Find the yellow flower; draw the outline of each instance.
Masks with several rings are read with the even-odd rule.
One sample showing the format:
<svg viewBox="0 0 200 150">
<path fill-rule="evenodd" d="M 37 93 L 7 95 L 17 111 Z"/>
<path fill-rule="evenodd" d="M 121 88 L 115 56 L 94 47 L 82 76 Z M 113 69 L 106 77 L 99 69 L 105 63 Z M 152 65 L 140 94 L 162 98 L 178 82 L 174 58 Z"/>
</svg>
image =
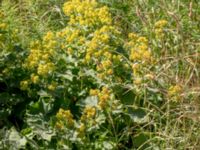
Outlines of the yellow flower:
<svg viewBox="0 0 200 150">
<path fill-rule="evenodd" d="M 74 124 L 74 122 L 73 115 L 72 115 L 70 110 L 65 110 L 61 108 L 60 108 L 57 114 L 56 113 L 56 118 L 57 118 L 59 122 L 63 122 L 63 123 L 67 124 L 68 127 L 72 127 Z"/>
<path fill-rule="evenodd" d="M 160 20 L 156 22 L 154 26 L 156 28 L 162 28 L 167 25 L 168 21 L 164 20 Z"/>
<path fill-rule="evenodd" d="M 99 92 L 99 90 L 95 89 L 90 89 L 90 92 L 89 92 L 91 96 L 97 96 Z"/>
<path fill-rule="evenodd" d="M 45 36 L 43 38 L 44 41 L 48 41 L 52 40 L 54 36 L 53 32 L 49 31 L 50 32 L 47 32 Z"/>
<path fill-rule="evenodd" d="M 149 51 L 144 51 L 143 54 L 144 61 L 145 60 L 147 61 L 151 59 L 151 52 Z"/>
<path fill-rule="evenodd" d="M 54 67 L 54 64 L 50 62 L 46 64 L 39 64 L 37 71 L 38 74 L 44 76 L 48 74 L 48 73 L 53 71 Z"/>
<path fill-rule="evenodd" d="M 108 7 L 104 6 L 105 7 L 98 7 L 98 3 L 94 0 L 90 1 L 86 0 L 80 1 L 74 0 L 73 0 L 66 2 L 64 5 L 63 10 L 65 14 L 66 15 L 70 17 L 69 25 L 78 25 L 76 24 L 83 26 L 89 26 L 89 27 L 100 24 L 111 24 L 112 20 L 111 18 L 111 14 L 109 12 Z"/>
<path fill-rule="evenodd" d="M 73 54 L 73 50 L 70 46 L 67 50 L 68 54 L 72 55 Z"/>
<path fill-rule="evenodd" d="M 105 52 L 104 55 L 107 59 L 111 59 L 112 58 L 112 54 L 109 52 Z"/>
<path fill-rule="evenodd" d="M 1 23 L 0 25 L 0 29 L 1 29 L 5 30 L 7 26 L 6 23 Z"/>
<path fill-rule="evenodd" d="M 176 85 L 174 86 L 170 86 L 168 90 L 168 95 L 171 100 L 172 101 L 177 102 L 181 100 L 181 94 L 183 90 L 181 86 L 180 85 Z"/>
<path fill-rule="evenodd" d="M 105 80 L 106 75 L 103 73 L 99 73 L 101 74 L 97 74 L 97 77 L 103 80 L 104 78 Z"/>
<path fill-rule="evenodd" d="M 102 88 L 102 93 L 106 94 L 110 94 L 111 91 L 105 86 L 103 87 Z"/>
<path fill-rule="evenodd" d="M 39 65 L 37 71 L 38 74 L 40 75 L 44 75 L 48 74 L 48 69 L 46 65 L 40 64 Z"/>
<path fill-rule="evenodd" d="M 31 77 L 31 81 L 35 84 L 39 82 L 39 76 L 37 75 L 32 74 Z"/>
<path fill-rule="evenodd" d="M 43 60 L 48 61 L 50 56 L 49 55 L 48 53 L 47 53 L 43 55 L 42 58 Z"/>
<path fill-rule="evenodd" d="M 88 62 L 91 60 L 91 57 L 88 53 L 85 57 L 85 61 Z"/>
<path fill-rule="evenodd" d="M 134 61 L 141 60 L 141 56 L 142 57 L 137 51 L 133 50 L 132 50 L 130 55 L 129 58 L 130 60 Z"/>
<path fill-rule="evenodd" d="M 63 123 L 59 121 L 60 122 L 56 122 L 55 127 L 58 129 L 63 129 L 64 127 Z"/>
<path fill-rule="evenodd" d="M 29 82 L 26 80 L 22 81 L 20 83 L 20 89 L 23 90 L 27 90 L 28 88 Z"/>
<path fill-rule="evenodd" d="M 79 132 L 82 132 L 80 133 L 84 132 L 86 127 L 85 128 L 85 124 L 82 123 L 79 128 Z"/>
<path fill-rule="evenodd" d="M 141 43 L 148 44 L 148 39 L 145 37 L 139 37 L 137 40 L 138 43 Z"/>
<path fill-rule="evenodd" d="M 155 30 L 156 38 L 160 38 L 164 37 L 164 29 L 168 23 L 166 20 L 160 20 L 156 22 L 154 26 L 155 28 Z"/>
<path fill-rule="evenodd" d="M 112 62 L 109 60 L 104 60 L 106 61 L 102 61 L 102 64 L 103 68 L 108 68 L 112 66 Z"/>
<path fill-rule="evenodd" d="M 170 86 L 168 90 L 168 95 L 170 96 L 179 95 L 182 91 L 182 90 L 181 86 L 177 85 L 173 86 Z"/>
<path fill-rule="evenodd" d="M 88 119 L 91 118 L 93 118 L 95 116 L 96 112 L 96 111 L 95 107 L 90 106 L 86 106 L 85 110 L 84 108 L 84 113 Z"/>
<path fill-rule="evenodd" d="M 129 33 L 128 36 L 129 39 L 133 40 L 138 38 L 138 35 L 134 33 Z"/>
<path fill-rule="evenodd" d="M 114 70 L 111 69 L 107 70 L 107 74 L 110 75 L 114 74 L 113 73 L 113 71 Z"/>
<path fill-rule="evenodd" d="M 56 85 L 54 84 L 50 84 L 49 86 L 48 84 L 48 89 L 52 91 L 54 91 L 56 89 Z"/>
<path fill-rule="evenodd" d="M 109 100 L 110 100 L 110 95 L 111 91 L 106 87 L 104 87 L 106 86 L 102 87 L 102 89 L 100 93 L 98 95 L 99 100 L 98 105 L 100 108 L 100 109 L 104 109 L 107 105 Z"/>
<path fill-rule="evenodd" d="M 101 51 L 97 51 L 99 52 L 95 52 L 94 55 L 96 58 L 100 57 L 101 55 Z"/>
</svg>

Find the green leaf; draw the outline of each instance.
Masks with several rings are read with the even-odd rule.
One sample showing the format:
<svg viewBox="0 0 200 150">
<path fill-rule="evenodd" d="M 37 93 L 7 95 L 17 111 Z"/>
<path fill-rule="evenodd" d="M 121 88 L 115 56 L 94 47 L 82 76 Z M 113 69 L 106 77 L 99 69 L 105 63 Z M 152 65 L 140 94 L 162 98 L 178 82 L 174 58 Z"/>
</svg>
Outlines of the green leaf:
<svg viewBox="0 0 200 150">
<path fill-rule="evenodd" d="M 134 91 L 129 89 L 130 88 L 126 88 L 121 86 L 118 86 L 114 87 L 114 90 L 116 94 L 119 98 L 123 104 L 128 105 L 132 105 L 134 103 L 136 95 L 135 95 Z"/>
<path fill-rule="evenodd" d="M 19 132 L 17 132 L 17 130 L 13 127 L 9 130 L 9 134 L 8 138 L 10 146 L 12 145 L 12 148 L 10 148 L 14 150 L 15 149 L 25 148 L 27 141 L 25 137 L 20 136 Z"/>
<path fill-rule="evenodd" d="M 149 119 L 145 110 L 145 109 L 133 106 L 134 107 L 129 107 L 128 110 L 128 115 L 130 116 L 131 120 L 137 123 L 144 123 L 149 121 Z"/>
<path fill-rule="evenodd" d="M 110 150 L 108 149 L 113 149 L 114 148 L 112 144 L 110 143 L 112 142 L 105 141 L 104 140 L 103 145 L 104 148 Z"/>
<path fill-rule="evenodd" d="M 144 133 L 141 133 L 137 135 L 134 137 L 133 138 L 134 147 L 142 149 L 144 149 L 150 146 L 148 145 L 150 144 L 146 143 L 150 137 L 149 133 L 142 132 Z"/>
<path fill-rule="evenodd" d="M 70 81 L 73 81 L 73 78 L 74 76 L 71 71 L 67 70 L 69 71 L 65 72 L 65 74 L 62 74 L 58 73 L 57 76 Z"/>
<path fill-rule="evenodd" d="M 49 97 L 49 95 L 46 91 L 42 90 L 41 90 L 36 93 L 42 97 Z"/>
<path fill-rule="evenodd" d="M 82 107 L 89 106 L 97 106 L 98 102 L 98 100 L 97 96 L 88 96 L 86 99 L 78 101 L 77 104 L 77 105 Z"/>
<path fill-rule="evenodd" d="M 53 130 L 50 126 L 48 120 L 47 122 L 45 116 L 41 113 L 40 113 L 36 115 L 28 114 L 26 114 L 28 126 L 31 128 L 33 133 L 39 137 L 44 140 L 51 141 L 52 136 L 56 135 L 55 134 Z"/>
<path fill-rule="evenodd" d="M 31 133 L 32 131 L 32 129 L 30 128 L 26 128 L 22 130 L 21 133 L 22 135 L 26 135 Z"/>
</svg>

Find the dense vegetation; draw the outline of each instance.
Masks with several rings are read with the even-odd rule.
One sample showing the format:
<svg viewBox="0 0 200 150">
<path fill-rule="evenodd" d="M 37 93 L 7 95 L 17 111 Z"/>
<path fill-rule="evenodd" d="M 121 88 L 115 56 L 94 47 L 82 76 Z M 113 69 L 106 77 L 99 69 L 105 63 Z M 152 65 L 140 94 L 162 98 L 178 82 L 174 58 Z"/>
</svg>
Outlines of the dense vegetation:
<svg viewBox="0 0 200 150">
<path fill-rule="evenodd" d="M 135 149 L 139 150 L 148 149 L 200 149 L 200 36 L 200 1 L 195 0 L 89 0 L 17 0 L 1 0 L 0 5 L 0 149 L 6 150 L 29 149 L 78 149 L 82 150 L 89 149 L 101 150 L 120 149 Z"/>
</svg>

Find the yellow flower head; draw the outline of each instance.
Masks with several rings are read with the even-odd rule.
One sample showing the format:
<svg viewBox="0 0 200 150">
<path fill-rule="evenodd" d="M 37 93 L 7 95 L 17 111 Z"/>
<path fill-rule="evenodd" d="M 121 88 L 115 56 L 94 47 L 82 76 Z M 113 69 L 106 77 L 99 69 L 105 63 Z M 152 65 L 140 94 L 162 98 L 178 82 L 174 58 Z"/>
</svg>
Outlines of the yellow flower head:
<svg viewBox="0 0 200 150">
<path fill-rule="evenodd" d="M 54 36 L 53 32 L 49 31 L 50 32 L 47 32 L 45 36 L 43 38 L 44 41 L 48 41 L 52 40 Z"/>
<path fill-rule="evenodd" d="M 0 29 L 1 29 L 5 30 L 7 26 L 7 24 L 5 23 L 0 23 Z"/>
<path fill-rule="evenodd" d="M 90 89 L 90 95 L 93 96 L 97 96 L 99 92 L 99 90 L 95 89 Z"/>
<path fill-rule="evenodd" d="M 154 26 L 156 28 L 161 28 L 165 27 L 168 23 L 168 21 L 164 20 L 160 20 L 156 22 Z"/>
<path fill-rule="evenodd" d="M 31 77 L 31 81 L 35 84 L 39 82 L 39 76 L 34 74 L 32 74 Z"/>
<path fill-rule="evenodd" d="M 173 86 L 170 86 L 168 90 L 168 94 L 169 96 L 180 95 L 180 94 L 182 91 L 182 90 L 181 86 L 177 85 Z"/>
<path fill-rule="evenodd" d="M 63 10 L 65 14 L 66 15 L 70 17 L 69 25 L 75 25 L 88 26 L 92 27 L 92 26 L 100 24 L 111 24 L 111 15 L 109 12 L 108 7 L 104 6 L 105 7 L 99 7 L 97 2 L 94 0 L 81 0 L 83 1 L 77 0 L 70 0 L 64 4 Z"/>
<path fill-rule="evenodd" d="M 68 126 L 71 127 L 75 124 L 74 123 L 73 115 L 72 115 L 70 110 L 65 110 L 61 108 L 60 108 L 57 114 L 56 115 L 57 120 L 58 118 L 58 122 L 62 122 Z"/>
<path fill-rule="evenodd" d="M 20 83 L 20 89 L 23 90 L 27 90 L 28 88 L 29 82 L 26 80 L 22 81 Z"/>
<path fill-rule="evenodd" d="M 95 107 L 90 106 L 86 106 L 85 110 L 84 108 L 84 113 L 88 119 L 91 118 L 93 118 L 95 116 L 96 112 L 96 111 Z"/>
</svg>

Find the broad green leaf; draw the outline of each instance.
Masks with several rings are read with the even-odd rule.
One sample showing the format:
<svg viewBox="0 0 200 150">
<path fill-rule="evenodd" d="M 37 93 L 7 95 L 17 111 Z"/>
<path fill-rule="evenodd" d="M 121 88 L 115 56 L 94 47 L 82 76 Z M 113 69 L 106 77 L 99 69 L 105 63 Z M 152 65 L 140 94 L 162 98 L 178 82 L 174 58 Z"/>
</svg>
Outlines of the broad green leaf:
<svg viewBox="0 0 200 150">
<path fill-rule="evenodd" d="M 147 133 L 143 132 L 144 133 L 141 133 L 133 137 L 133 144 L 135 148 L 145 149 L 145 148 L 149 147 L 149 143 L 147 142 L 150 137 L 151 136 Z"/>
<path fill-rule="evenodd" d="M 149 119 L 145 110 L 145 109 L 137 107 L 129 107 L 128 110 L 128 115 L 130 116 L 131 120 L 137 123 L 144 123 L 149 121 Z"/>
<path fill-rule="evenodd" d="M 85 107 L 86 106 L 97 106 L 98 102 L 98 98 L 95 96 L 88 96 L 86 99 L 78 101 L 77 104 L 79 106 Z"/>
<path fill-rule="evenodd" d="M 24 148 L 27 142 L 26 138 L 21 136 L 19 133 L 19 131 L 18 133 L 14 127 L 13 127 L 9 130 L 10 134 L 9 132 L 9 138 L 8 136 L 9 143 L 11 147 L 10 148 L 14 150 L 17 149 L 15 150 L 22 148 Z"/>
</svg>

